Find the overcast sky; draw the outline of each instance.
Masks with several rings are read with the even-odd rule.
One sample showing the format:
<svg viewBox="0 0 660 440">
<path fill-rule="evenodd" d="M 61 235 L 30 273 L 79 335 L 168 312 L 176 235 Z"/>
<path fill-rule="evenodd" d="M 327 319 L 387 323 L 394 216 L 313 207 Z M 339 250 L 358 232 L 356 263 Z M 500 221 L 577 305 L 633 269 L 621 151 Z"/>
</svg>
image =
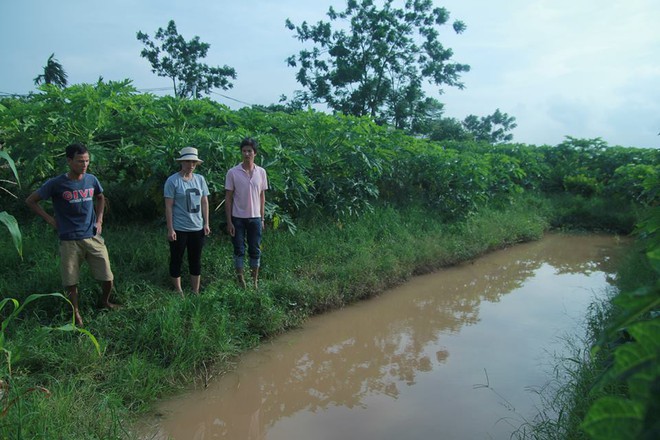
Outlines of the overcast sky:
<svg viewBox="0 0 660 440">
<path fill-rule="evenodd" d="M 566 137 L 601 138 L 611 145 L 660 148 L 660 0 L 435 0 L 435 5 L 446 7 L 454 19 L 464 20 L 468 30 L 458 36 L 446 25 L 441 32 L 443 43 L 454 50 L 454 61 L 471 65 L 471 71 L 462 77 L 466 89 L 445 88 L 443 95 L 430 88 L 428 93 L 445 103 L 445 115 L 461 119 L 470 114 L 485 116 L 499 109 L 517 118 L 514 141 L 538 145 L 559 143 Z M 283 24 L 288 17 L 296 24 L 323 20 L 330 5 L 342 11 L 345 0 L 0 0 L 0 45 L 3 63 L 0 69 L 0 93 L 24 94 L 35 90 L 33 79 L 41 72 L 51 52 L 68 73 L 69 84 L 94 83 L 101 76 L 106 80 L 132 79 L 134 86 L 141 90 L 171 87 L 170 80 L 152 74 L 149 62 L 139 56 L 143 46 L 135 37 L 138 30 L 152 36 L 172 18 L 186 41 L 196 36 L 211 45 L 207 58 L 201 60 L 212 66 L 229 65 L 238 71 L 233 90 L 218 90 L 210 97 L 235 109 L 247 104 L 275 104 L 283 93 L 290 97 L 299 86 L 295 80 L 296 69 L 288 67 L 284 60 L 304 47 Z"/>
</svg>

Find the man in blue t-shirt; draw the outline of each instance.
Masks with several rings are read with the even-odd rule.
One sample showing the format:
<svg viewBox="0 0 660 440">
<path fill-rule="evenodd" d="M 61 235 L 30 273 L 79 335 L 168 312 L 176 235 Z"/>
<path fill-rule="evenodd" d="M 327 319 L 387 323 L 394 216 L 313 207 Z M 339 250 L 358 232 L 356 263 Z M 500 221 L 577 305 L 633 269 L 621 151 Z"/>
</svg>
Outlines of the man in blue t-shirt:
<svg viewBox="0 0 660 440">
<path fill-rule="evenodd" d="M 109 301 L 113 285 L 113 274 L 111 270 L 107 249 L 101 236 L 105 203 L 103 189 L 95 176 L 86 172 L 90 161 L 87 148 L 81 144 L 71 144 L 66 149 L 67 163 L 70 169 L 67 173 L 50 179 L 26 199 L 26 204 L 38 215 L 57 230 L 60 241 L 60 266 L 62 281 L 74 309 L 76 324 L 81 327 L 83 323 L 78 306 L 78 287 L 80 268 L 83 260 L 87 261 L 94 279 L 102 282 L 102 292 L 101 307 L 112 309 L 117 306 Z M 47 213 L 38 202 L 52 199 L 54 213 L 54 217 Z"/>
</svg>

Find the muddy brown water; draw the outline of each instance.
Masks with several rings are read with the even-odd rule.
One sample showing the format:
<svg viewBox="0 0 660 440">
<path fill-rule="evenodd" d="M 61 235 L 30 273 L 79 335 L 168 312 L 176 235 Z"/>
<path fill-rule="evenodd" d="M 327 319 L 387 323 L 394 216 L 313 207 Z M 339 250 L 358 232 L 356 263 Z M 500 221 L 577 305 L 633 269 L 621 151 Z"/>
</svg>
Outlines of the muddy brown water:
<svg viewBox="0 0 660 440">
<path fill-rule="evenodd" d="M 143 439 L 321 440 L 348 439 L 508 439 L 515 428 L 536 415 L 541 401 L 535 391 L 551 380 L 551 366 L 565 349 L 565 336 L 583 334 L 582 322 L 593 299 L 609 294 L 616 258 L 627 241 L 608 235 L 575 235 L 551 234 L 539 241 L 518 245 L 483 256 L 472 262 L 420 276 L 377 297 L 309 320 L 303 327 L 268 342 L 241 357 L 236 369 L 203 388 L 161 403 L 157 410 L 162 416 L 150 421 Z"/>
</svg>

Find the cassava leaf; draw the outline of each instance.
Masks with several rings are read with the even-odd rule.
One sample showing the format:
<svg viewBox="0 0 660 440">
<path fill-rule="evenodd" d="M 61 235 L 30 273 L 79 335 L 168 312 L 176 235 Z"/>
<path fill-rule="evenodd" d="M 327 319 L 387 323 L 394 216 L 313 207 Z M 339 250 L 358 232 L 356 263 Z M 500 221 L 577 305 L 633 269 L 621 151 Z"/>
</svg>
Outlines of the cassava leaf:
<svg viewBox="0 0 660 440">
<path fill-rule="evenodd" d="M 640 403 L 625 399 L 613 397 L 603 397 L 595 402 L 589 410 L 581 426 L 590 436 L 594 440 L 632 440 L 637 439 L 642 426 L 642 422 L 644 417 L 644 406 Z"/>
</svg>

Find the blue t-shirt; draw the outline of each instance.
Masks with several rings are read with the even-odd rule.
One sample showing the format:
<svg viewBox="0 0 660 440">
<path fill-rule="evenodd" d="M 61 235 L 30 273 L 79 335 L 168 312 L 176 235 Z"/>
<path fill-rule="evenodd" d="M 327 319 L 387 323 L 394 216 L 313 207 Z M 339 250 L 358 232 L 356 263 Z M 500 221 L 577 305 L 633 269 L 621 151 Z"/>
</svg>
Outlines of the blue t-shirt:
<svg viewBox="0 0 660 440">
<path fill-rule="evenodd" d="M 97 178 L 90 174 L 84 174 L 82 180 L 71 180 L 66 173 L 48 180 L 37 191 L 38 195 L 45 200 L 52 199 L 59 238 L 63 240 L 79 240 L 93 237 L 95 233 L 96 215 L 94 207 L 94 197 L 98 194 L 102 194 L 103 190 Z"/>
<path fill-rule="evenodd" d="M 201 207 L 202 196 L 209 196 L 209 190 L 206 182 L 203 176 L 197 174 L 193 174 L 191 179 L 187 181 L 177 172 L 169 177 L 164 186 L 164 197 L 174 199 L 172 219 L 174 230 L 178 231 L 191 232 L 203 230 L 203 219 Z"/>
</svg>

